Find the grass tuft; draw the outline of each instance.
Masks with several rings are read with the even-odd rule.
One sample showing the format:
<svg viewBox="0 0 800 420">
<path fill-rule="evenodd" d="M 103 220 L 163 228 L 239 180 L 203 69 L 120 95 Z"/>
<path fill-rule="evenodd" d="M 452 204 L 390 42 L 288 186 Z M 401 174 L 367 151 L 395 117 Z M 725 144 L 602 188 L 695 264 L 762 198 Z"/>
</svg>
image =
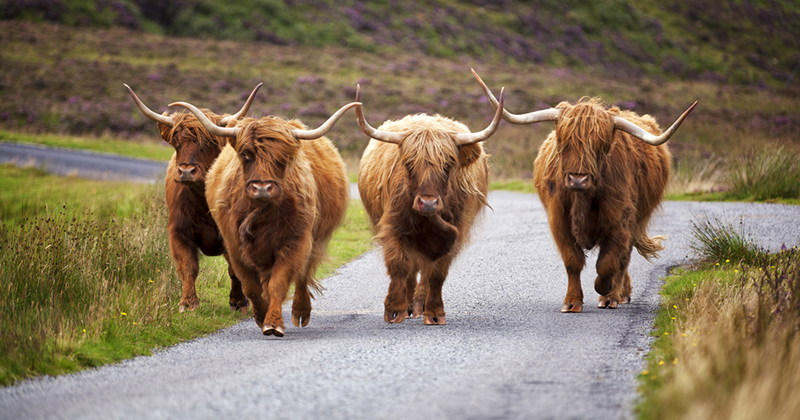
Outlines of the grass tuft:
<svg viewBox="0 0 800 420">
<path fill-rule="evenodd" d="M 740 218 L 738 231 L 730 224 L 717 219 L 711 219 L 707 216 L 697 221 L 692 221 L 693 228 L 692 232 L 693 238 L 690 247 L 703 263 L 720 265 L 729 262 L 752 264 L 765 254 L 756 243 L 751 233 L 745 232 L 744 221 Z"/>
</svg>

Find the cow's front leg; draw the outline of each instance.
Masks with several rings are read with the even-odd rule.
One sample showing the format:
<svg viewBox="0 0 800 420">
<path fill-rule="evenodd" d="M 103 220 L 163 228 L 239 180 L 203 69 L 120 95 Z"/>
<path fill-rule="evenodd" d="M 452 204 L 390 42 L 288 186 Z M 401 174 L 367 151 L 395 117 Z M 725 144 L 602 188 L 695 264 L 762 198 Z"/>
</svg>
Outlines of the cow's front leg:
<svg viewBox="0 0 800 420">
<path fill-rule="evenodd" d="M 252 306 L 254 320 L 261 329 L 266 313 L 270 301 L 264 299 L 261 284 L 258 273 L 243 265 L 238 261 L 230 261 L 231 265 L 238 274 L 237 277 L 241 282 L 242 289 L 243 293 L 249 301 Z"/>
<path fill-rule="evenodd" d="M 445 256 L 433 263 L 426 263 L 423 267 L 421 284 L 427 284 L 428 288 L 423 315 L 423 321 L 425 325 L 446 325 L 446 315 L 444 308 L 442 294 L 442 286 L 448 274 L 450 264 L 453 259 L 449 256 Z"/>
<path fill-rule="evenodd" d="M 550 216 L 550 226 L 558 248 L 565 266 L 568 278 L 568 289 L 561 310 L 562 313 L 578 313 L 582 312 L 583 306 L 583 295 L 580 276 L 585 263 L 585 255 L 582 248 L 577 245 L 574 236 L 570 233 L 571 229 L 571 224 L 568 219 L 559 213 L 555 212 Z"/>
<path fill-rule="evenodd" d="M 310 230 L 307 235 L 301 239 L 293 246 L 285 246 L 279 253 L 270 275 L 266 275 L 261 279 L 262 287 L 269 298 L 269 307 L 263 323 L 262 330 L 264 335 L 274 335 L 278 337 L 284 337 L 285 327 L 282 316 L 282 305 L 287 295 L 291 283 L 298 280 L 307 263 L 311 249 L 312 240 Z M 307 292 L 305 281 L 299 286 Z"/>
<path fill-rule="evenodd" d="M 396 237 L 392 234 L 383 244 L 384 257 L 390 281 L 388 292 L 384 303 L 385 309 L 384 318 L 387 323 L 402 323 L 409 314 L 409 303 L 407 290 L 409 284 L 412 279 L 416 283 L 416 270 L 414 270 L 414 265 L 410 260 L 407 251 Z"/>
<path fill-rule="evenodd" d="M 177 273 L 182 283 L 182 291 L 179 306 L 180 311 L 196 309 L 199 305 L 199 300 L 196 292 L 195 283 L 199 272 L 198 249 L 196 245 L 178 239 L 179 233 L 170 231 L 170 247 L 171 253 L 176 264 Z"/>
</svg>

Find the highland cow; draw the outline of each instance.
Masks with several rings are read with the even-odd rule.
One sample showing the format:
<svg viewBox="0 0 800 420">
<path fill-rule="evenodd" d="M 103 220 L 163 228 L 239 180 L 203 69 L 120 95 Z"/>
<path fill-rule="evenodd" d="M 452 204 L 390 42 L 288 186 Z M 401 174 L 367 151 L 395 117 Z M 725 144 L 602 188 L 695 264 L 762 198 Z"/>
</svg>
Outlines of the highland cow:
<svg viewBox="0 0 800 420">
<path fill-rule="evenodd" d="M 488 177 L 488 159 L 481 143 L 495 133 L 502 114 L 497 111 L 491 124 L 481 132 L 471 133 L 464 124 L 439 115 L 409 115 L 397 121 L 387 121 L 376 130 L 367 123 L 359 105 L 356 109 L 358 125 L 371 139 L 361 159 L 358 177 L 359 191 L 376 239 L 382 247 L 390 283 L 385 302 L 384 320 L 388 323 L 401 323 L 408 315 L 416 318 L 422 315 L 425 325 L 445 325 L 447 320 L 442 297 L 442 288 L 451 264 L 468 240 L 473 222 L 487 203 Z"/>
<path fill-rule="evenodd" d="M 182 282 L 182 291 L 179 306 L 180 311 L 198 308 L 199 302 L 195 285 L 199 270 L 198 250 L 208 256 L 223 256 L 227 259 L 222 239 L 216 224 L 210 214 L 208 205 L 205 199 L 205 175 L 226 143 L 226 139 L 209 133 L 193 115 L 187 113 L 157 114 L 144 105 L 131 88 L 125 84 L 137 106 L 144 115 L 155 122 L 163 140 L 175 149 L 166 172 L 165 186 L 168 211 L 168 231 L 171 254 L 175 263 L 178 276 Z M 228 271 L 231 281 L 229 304 L 231 309 L 246 312 L 248 302 L 242 291 L 240 282 L 228 263 Z M 245 116 L 261 84 L 259 84 L 252 92 L 241 110 L 234 115 L 223 117 L 205 109 L 204 115 L 218 125 L 225 126 L 228 122 Z"/>
<path fill-rule="evenodd" d="M 599 295 L 599 308 L 617 308 L 619 304 L 630 302 L 632 289 L 628 267 L 633 246 L 646 259 L 657 258 L 665 236 L 648 237 L 647 228 L 651 214 L 659 206 L 670 176 L 671 156 L 665 144 L 698 102 L 689 107 L 668 130 L 662 133 L 653 117 L 605 105 L 595 98 L 581 100 L 576 104 L 562 102 L 554 108 L 518 115 L 503 111 L 503 119 L 514 124 L 529 124 L 548 121 L 555 121 L 555 129 L 543 142 L 535 159 L 533 184 L 548 215 L 550 228 L 567 271 L 568 287 L 561 312 L 583 312 L 583 296 L 580 276 L 585 263 L 585 251 L 599 246 L 595 289 Z M 473 70 L 474 74 L 493 106 L 501 108 L 488 88 Z"/>
<path fill-rule="evenodd" d="M 344 164 L 336 148 L 324 135 L 347 110 L 359 104 L 351 103 L 341 108 L 319 128 L 310 131 L 299 121 L 270 117 L 241 119 L 232 127 L 218 127 L 194 106 L 183 102 L 172 104 L 187 107 L 211 134 L 228 138 L 228 143 L 208 173 L 206 198 L 213 217 L 220 229 L 231 265 L 252 305 L 254 318 L 264 335 L 284 336 L 285 329 L 281 307 L 292 284 L 296 287 L 291 311 L 294 326 L 306 326 L 310 320 L 311 306 L 309 288 L 319 291 L 321 287 L 314 276 L 332 234 L 342 221 L 348 205 L 349 187 Z"/>
</svg>

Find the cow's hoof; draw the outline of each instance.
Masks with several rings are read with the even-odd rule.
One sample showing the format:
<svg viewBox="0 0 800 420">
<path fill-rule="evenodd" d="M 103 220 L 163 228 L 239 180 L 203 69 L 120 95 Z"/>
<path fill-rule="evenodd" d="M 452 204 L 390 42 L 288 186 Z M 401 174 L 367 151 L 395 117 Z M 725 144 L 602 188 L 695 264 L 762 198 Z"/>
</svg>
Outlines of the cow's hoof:
<svg viewBox="0 0 800 420">
<path fill-rule="evenodd" d="M 262 331 L 265 336 L 274 335 L 277 337 L 283 337 L 284 335 L 284 328 L 280 326 L 276 326 L 267 324 L 264 324 L 263 328 L 262 326 Z"/>
<path fill-rule="evenodd" d="M 422 303 L 416 302 L 413 305 L 413 311 L 411 317 L 414 318 L 419 318 L 422 314 L 424 311 L 424 306 Z"/>
<path fill-rule="evenodd" d="M 179 312 L 183 312 L 187 310 L 195 310 L 199 305 L 199 300 L 195 299 L 193 300 L 181 300 L 179 304 Z"/>
<path fill-rule="evenodd" d="M 445 315 L 437 316 L 423 315 L 423 321 L 425 325 L 446 325 L 446 320 Z"/>
<path fill-rule="evenodd" d="M 310 320 L 310 314 L 297 314 L 293 313 L 292 316 L 292 322 L 295 327 L 301 327 L 299 326 L 305 327 L 307 326 Z"/>
<path fill-rule="evenodd" d="M 620 304 L 628 304 L 632 301 L 631 300 L 630 296 L 625 296 L 627 297 L 622 297 L 620 301 Z"/>
<path fill-rule="evenodd" d="M 602 296 L 599 299 L 598 308 L 615 309 L 617 309 L 619 304 L 619 300 L 613 298 L 609 298 Z"/>
<path fill-rule="evenodd" d="M 563 313 L 581 313 L 583 308 L 583 303 L 566 303 L 562 306 L 561 311 Z"/>
<path fill-rule="evenodd" d="M 407 310 L 394 311 L 390 310 L 385 310 L 384 318 L 387 323 L 393 324 L 402 323 L 407 316 Z"/>
</svg>

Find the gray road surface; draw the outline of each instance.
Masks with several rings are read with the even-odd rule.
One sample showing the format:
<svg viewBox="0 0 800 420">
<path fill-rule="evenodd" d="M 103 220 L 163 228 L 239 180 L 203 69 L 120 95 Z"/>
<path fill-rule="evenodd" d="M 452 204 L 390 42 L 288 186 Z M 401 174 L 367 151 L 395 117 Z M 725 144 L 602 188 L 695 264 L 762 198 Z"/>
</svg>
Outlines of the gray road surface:
<svg viewBox="0 0 800 420">
<path fill-rule="evenodd" d="M 765 204 L 667 202 L 652 222 L 650 234 L 668 234 L 667 249 L 654 264 L 634 253 L 630 269 L 633 280 L 633 302 L 616 310 L 598 310 L 593 286 L 596 252 L 591 253 L 583 278 L 586 305 L 583 314 L 561 314 L 559 310 L 566 290 L 566 274 L 549 232 L 545 214 L 536 196 L 495 191 L 488 196 L 491 205 L 471 244 L 460 257 L 443 287 L 448 326 L 424 326 L 420 318 L 389 326 L 383 320 L 383 300 L 388 283 L 380 253 L 373 251 L 342 267 L 335 275 L 322 281 L 328 291 L 315 301 L 310 325 L 303 329 L 291 327 L 286 306 L 286 338 L 264 337 L 251 319 L 212 335 L 120 363 L 67 376 L 39 378 L 0 390 L 0 419 L 206 419 L 229 418 L 301 419 L 631 419 L 636 395 L 636 375 L 642 370 L 661 280 L 669 267 L 688 260 L 691 222 L 707 216 L 721 218 L 738 226 L 739 220 L 774 250 L 784 242 L 793 245 L 800 239 L 800 212 L 797 207 Z"/>
<path fill-rule="evenodd" d="M 100 154 L 84 151 L 45 147 L 29 144 L 8 143 L 0 142 L 0 162 L 14 162 L 18 165 L 31 165 L 42 168 L 53 174 L 65 176 L 76 176 L 84 178 L 107 180 L 142 182 L 152 182 L 159 177 L 163 178 L 168 163 L 141 159 L 129 158 L 108 154 Z"/>
</svg>

